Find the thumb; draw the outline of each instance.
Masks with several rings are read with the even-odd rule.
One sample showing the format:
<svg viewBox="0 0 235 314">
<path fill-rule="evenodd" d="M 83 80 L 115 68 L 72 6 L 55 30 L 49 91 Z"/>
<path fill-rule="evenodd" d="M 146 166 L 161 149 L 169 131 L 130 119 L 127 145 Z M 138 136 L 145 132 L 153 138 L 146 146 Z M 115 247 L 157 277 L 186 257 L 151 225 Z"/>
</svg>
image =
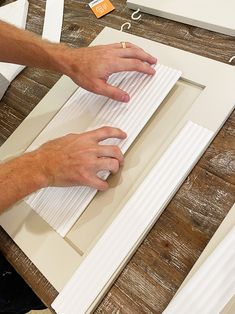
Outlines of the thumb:
<svg viewBox="0 0 235 314">
<path fill-rule="evenodd" d="M 108 97 L 114 100 L 122 102 L 127 102 L 130 100 L 130 96 L 124 91 L 117 87 L 115 87 L 111 85 L 106 82 L 102 81 L 100 81 L 98 89 L 100 94 L 104 96 Z"/>
</svg>

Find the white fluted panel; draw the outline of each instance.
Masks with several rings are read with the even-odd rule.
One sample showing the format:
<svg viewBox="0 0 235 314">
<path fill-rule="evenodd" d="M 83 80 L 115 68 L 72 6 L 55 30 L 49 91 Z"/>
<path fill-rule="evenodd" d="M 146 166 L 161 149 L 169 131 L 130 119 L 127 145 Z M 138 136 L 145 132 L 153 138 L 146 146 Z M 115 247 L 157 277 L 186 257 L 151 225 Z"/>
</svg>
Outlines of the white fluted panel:
<svg viewBox="0 0 235 314">
<path fill-rule="evenodd" d="M 206 314 L 219 314 L 226 305 L 235 294 L 235 226 L 233 228 L 207 259 L 194 275 L 171 302 L 163 313 L 166 314 L 197 314 L 201 313 Z"/>
<path fill-rule="evenodd" d="M 106 140 L 104 144 L 118 144 L 124 154 L 136 137 L 174 85 L 182 73 L 162 65 L 156 65 L 157 74 L 153 76 L 150 76 L 139 73 L 122 73 L 114 75 L 111 79 L 111 83 L 129 92 L 132 97 L 128 104 L 119 103 L 101 96 L 96 95 L 80 89 L 71 98 L 64 107 L 49 124 L 30 147 L 31 150 L 50 138 L 50 132 L 54 133 L 57 129 L 60 136 L 60 127 L 67 121 L 76 119 L 82 123 L 82 114 L 90 115 L 90 124 L 88 129 L 94 129 L 106 125 L 120 128 L 128 134 L 128 138 L 122 141 L 115 139 Z M 70 187 L 68 188 L 46 188 L 32 195 L 26 200 L 32 208 L 50 224 L 60 235 L 65 236 L 95 195 L 97 190 L 87 187 Z M 108 173 L 102 173 L 103 177 L 107 177 Z M 65 133 L 69 133 L 70 129 L 66 129 Z"/>
<path fill-rule="evenodd" d="M 53 303 L 52 306 L 58 314 L 83 314 L 87 312 L 89 308 L 105 287 L 113 275 L 119 268 L 128 256 L 137 243 L 160 215 L 167 204 L 205 149 L 213 136 L 213 132 L 191 122 L 188 122 L 142 183 L 134 194 L 126 204 L 116 218 L 108 228 L 91 251 L 84 260 L 68 283 Z"/>
</svg>

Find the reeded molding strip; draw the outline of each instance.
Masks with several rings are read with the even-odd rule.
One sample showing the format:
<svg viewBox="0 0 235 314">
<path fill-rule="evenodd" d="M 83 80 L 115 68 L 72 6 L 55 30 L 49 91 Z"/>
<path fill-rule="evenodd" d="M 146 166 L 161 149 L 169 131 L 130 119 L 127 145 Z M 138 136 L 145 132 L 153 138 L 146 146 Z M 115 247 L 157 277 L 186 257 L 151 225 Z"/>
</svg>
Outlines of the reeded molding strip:
<svg viewBox="0 0 235 314">
<path fill-rule="evenodd" d="M 96 299 L 104 293 L 111 278 L 119 269 L 128 256 L 152 225 L 158 218 L 167 204 L 179 187 L 210 142 L 215 133 L 190 121 L 186 124 L 172 143 L 124 207 L 116 218 L 108 228 L 91 251 L 86 257 L 75 273 L 55 300 L 52 305 L 57 314 L 83 314 L 89 312 Z"/>
<path fill-rule="evenodd" d="M 180 76 L 181 72 L 162 65 L 156 65 L 157 72 L 155 76 L 149 76 L 139 73 L 133 72 L 116 74 L 111 77 L 111 84 L 118 86 L 131 94 L 131 101 L 126 105 L 86 91 L 80 88 L 70 99 L 63 108 L 54 118 L 32 144 L 29 149 L 31 150 L 50 138 L 50 133 L 58 131 L 59 135 L 64 135 L 59 133 L 66 120 L 71 121 L 75 119 L 82 122 L 82 116 L 85 114 L 90 117 L 90 124 L 88 129 L 95 129 L 104 125 L 109 126 L 118 127 L 124 130 L 128 134 L 128 138 L 123 141 L 112 139 L 105 141 L 106 144 L 118 145 L 124 154 L 174 85 Z M 70 229 L 85 209 L 97 192 L 97 190 L 87 187 L 71 187 L 67 188 L 49 188 L 43 189 L 32 195 L 26 200 L 33 209 L 57 231 L 60 235 L 65 236 Z M 64 132 L 65 134 L 71 132 L 68 127 Z M 107 177 L 108 173 L 103 173 L 104 177 Z"/>
<path fill-rule="evenodd" d="M 213 314 L 220 313 L 226 305 L 235 294 L 235 227 L 234 227 L 220 243 L 194 275 L 170 303 L 163 313 L 166 314 L 199 314 L 197 313 Z"/>
</svg>

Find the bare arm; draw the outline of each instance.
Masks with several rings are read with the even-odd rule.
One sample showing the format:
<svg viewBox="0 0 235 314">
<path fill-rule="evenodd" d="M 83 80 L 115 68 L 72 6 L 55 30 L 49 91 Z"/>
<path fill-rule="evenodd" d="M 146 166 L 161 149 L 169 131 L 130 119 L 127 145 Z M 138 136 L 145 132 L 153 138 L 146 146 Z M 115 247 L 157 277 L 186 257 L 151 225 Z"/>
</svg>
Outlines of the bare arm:
<svg viewBox="0 0 235 314">
<path fill-rule="evenodd" d="M 97 177 L 97 171 L 106 170 L 116 173 L 123 162 L 123 157 L 120 150 L 117 146 L 103 146 L 98 143 L 103 139 L 111 137 L 124 138 L 126 133 L 114 128 L 103 128 L 94 131 L 78 135 L 69 135 L 47 143 L 37 150 L 0 165 L 0 211 L 6 208 L 31 193 L 43 187 L 49 186 L 80 185 L 88 185 L 104 191 L 109 185 Z M 150 65 L 157 60 L 139 48 L 127 42 L 125 50 L 120 43 L 116 44 L 77 49 L 71 48 L 61 44 L 53 44 L 43 40 L 29 32 L 23 31 L 0 21 L 0 61 L 16 63 L 50 69 L 60 72 L 69 76 L 80 86 L 90 91 L 124 102 L 129 101 L 129 95 L 125 92 L 116 87 L 111 86 L 106 82 L 112 73 L 123 71 L 137 71 L 152 75 L 156 73 Z"/>
<path fill-rule="evenodd" d="M 6 62 L 14 63 L 50 69 L 68 75 L 80 86 L 90 91 L 107 96 L 116 100 L 125 102 L 129 101 L 129 96 L 126 92 L 107 84 L 107 80 L 112 73 L 123 71 L 139 71 L 150 75 L 155 73 L 154 69 L 149 65 L 156 63 L 156 59 L 137 46 L 127 43 L 127 48 L 123 49 L 120 43 L 115 44 L 75 49 L 62 44 L 54 44 L 41 39 L 37 36 L 27 31 L 21 30 L 4 22 L 0 22 L 0 60 Z"/>
<path fill-rule="evenodd" d="M 0 165 L 0 212 L 20 200 L 27 195 L 41 188 L 49 186 L 61 186 L 84 185 L 90 186 L 100 190 L 104 190 L 108 188 L 108 183 L 97 177 L 97 172 L 103 170 L 107 170 L 113 173 L 117 172 L 123 163 L 123 156 L 120 150 L 117 146 L 102 145 L 98 143 L 107 138 L 113 137 L 123 139 L 127 136 L 125 133 L 118 129 L 109 127 L 104 127 L 99 129 L 81 134 L 70 134 L 47 143 L 43 145 L 38 149 L 7 162 Z"/>
</svg>

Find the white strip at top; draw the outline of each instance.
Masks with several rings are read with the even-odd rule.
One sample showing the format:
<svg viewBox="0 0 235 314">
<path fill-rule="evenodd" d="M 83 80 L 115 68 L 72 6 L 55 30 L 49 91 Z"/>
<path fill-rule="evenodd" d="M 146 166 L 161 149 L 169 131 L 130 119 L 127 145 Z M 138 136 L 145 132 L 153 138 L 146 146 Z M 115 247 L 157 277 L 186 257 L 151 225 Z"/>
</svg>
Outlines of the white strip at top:
<svg viewBox="0 0 235 314">
<path fill-rule="evenodd" d="M 1 99 L 7 89 L 9 85 L 9 81 L 0 73 L 0 99 Z"/>
<path fill-rule="evenodd" d="M 25 29 L 27 17 L 28 10 L 28 6 L 29 4 L 27 0 L 18 0 L 3 6 L 1 7 L 0 8 L 0 20 L 11 24 L 19 28 Z"/>
<path fill-rule="evenodd" d="M 72 132 L 83 132 L 89 129 L 94 129 L 105 125 L 108 126 L 118 127 L 125 131 L 128 135 L 127 139 L 123 141 L 112 139 L 105 141 L 106 144 L 118 144 L 124 154 L 139 133 L 174 85 L 180 76 L 181 72 L 162 65 L 156 65 L 157 72 L 154 76 L 150 76 L 134 72 L 120 73 L 112 76 L 110 83 L 130 93 L 131 99 L 128 104 L 123 104 L 86 91 L 80 88 L 77 91 L 69 100 L 63 108 L 36 139 L 29 148 L 31 150 L 35 148 L 52 137 L 57 137 Z M 98 191 L 89 187 L 79 187 L 53 188 L 43 189 L 32 195 L 26 200 L 29 205 L 61 235 L 65 236 Z M 90 123 L 82 130 L 83 118 L 84 115 L 90 119 Z"/>
<path fill-rule="evenodd" d="M 220 313 L 226 305 L 235 294 L 235 227 L 234 227 L 221 242 L 194 275 L 173 299 L 163 313 L 166 314 L 196 314 L 200 313 L 211 314 Z"/>
<path fill-rule="evenodd" d="M 91 251 L 86 257 L 75 273 L 62 291 L 52 304 L 57 314 L 80 314 L 89 313 L 94 303 L 98 297 L 105 292 L 107 285 L 129 256 L 131 252 L 136 246 L 160 215 L 165 207 L 204 151 L 215 133 L 192 122 L 188 122 L 181 131 L 142 183 L 134 194 L 129 200 L 116 218 L 101 237 Z M 193 313 L 189 311 L 186 313 Z"/>
<path fill-rule="evenodd" d="M 60 41 L 62 27 L 63 19 L 64 4 L 64 0 L 46 0 L 46 5 L 44 21 L 42 36 L 43 39 L 46 39 L 50 41 L 55 43 L 59 43 Z"/>
<path fill-rule="evenodd" d="M 91 8 L 100 3 L 104 1 L 102 0 L 94 0 L 89 3 L 90 8 Z"/>
<path fill-rule="evenodd" d="M 28 6 L 29 4 L 27 0 L 18 0 L 14 2 L 9 4 L 2 7 L 0 7 L 0 20 L 4 21 L 13 25 L 20 28 L 25 29 L 26 25 L 27 16 L 28 10 Z M 16 64 L 12 64 L 8 63 L 0 62 L 0 71 L 1 75 L 5 77 L 7 79 L 9 83 L 14 80 L 14 79 L 25 67 L 26 66 Z M 3 91 L 1 94 L 3 95 Z"/>
<path fill-rule="evenodd" d="M 63 18 L 64 0 L 46 0 L 46 6 L 44 22 L 42 38 L 56 43 L 60 42 L 61 33 Z M 14 25 L 20 28 L 25 29 L 26 25 L 28 10 L 28 6 L 29 4 L 27 0 L 18 0 L 0 8 L 0 20 L 1 20 Z M 6 78 L 9 83 L 13 81 L 16 77 L 25 67 L 24 65 L 13 64 L 9 63 L 0 62 L 0 74 Z M 0 95 L 0 100 L 3 95 L 7 88 L 8 87 L 2 88 Z"/>
</svg>

